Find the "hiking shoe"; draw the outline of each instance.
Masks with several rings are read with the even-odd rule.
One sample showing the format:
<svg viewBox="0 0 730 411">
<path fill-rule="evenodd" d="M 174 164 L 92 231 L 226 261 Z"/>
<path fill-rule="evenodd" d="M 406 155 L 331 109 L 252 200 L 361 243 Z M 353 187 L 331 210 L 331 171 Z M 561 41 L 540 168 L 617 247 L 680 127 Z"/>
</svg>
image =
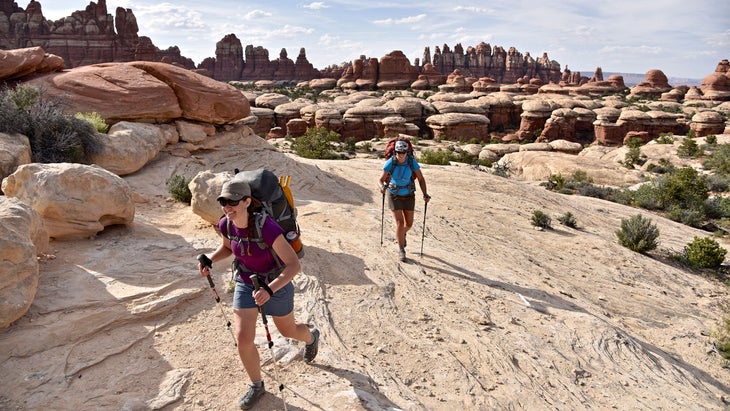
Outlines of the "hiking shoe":
<svg viewBox="0 0 730 411">
<path fill-rule="evenodd" d="M 262 382 L 260 388 L 253 383 L 252 382 L 249 386 L 248 390 L 244 396 L 239 400 L 239 405 L 241 410 L 246 410 L 250 409 L 265 392 L 263 381 Z"/>
<path fill-rule="evenodd" d="M 319 335 L 319 331 L 315 326 L 311 331 L 313 338 L 313 343 L 305 345 L 305 352 L 303 358 L 306 363 L 313 361 L 316 356 L 318 352 Z"/>
<path fill-rule="evenodd" d="M 399 252 L 399 259 L 401 262 L 405 262 L 407 261 L 406 256 L 405 249 L 404 247 L 400 247 Z"/>
</svg>

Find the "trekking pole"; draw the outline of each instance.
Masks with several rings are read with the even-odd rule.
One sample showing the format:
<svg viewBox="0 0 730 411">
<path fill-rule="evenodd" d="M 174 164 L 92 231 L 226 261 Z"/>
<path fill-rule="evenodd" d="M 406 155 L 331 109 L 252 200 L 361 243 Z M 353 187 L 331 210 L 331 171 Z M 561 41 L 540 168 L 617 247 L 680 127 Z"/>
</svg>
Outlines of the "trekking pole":
<svg viewBox="0 0 730 411">
<path fill-rule="evenodd" d="M 423 245 L 425 233 L 426 221 L 426 214 L 428 202 L 424 202 L 424 215 L 422 231 L 421 246 L 420 255 L 422 258 L 423 254 Z"/>
<path fill-rule="evenodd" d="M 380 244 L 382 247 L 383 243 L 384 221 L 384 210 L 385 196 L 385 192 L 383 192 L 382 195 L 381 215 L 381 235 Z"/>
<path fill-rule="evenodd" d="M 226 322 L 226 325 L 230 332 L 232 336 L 234 342 L 234 346 L 237 346 L 237 342 L 230 321 L 226 315 L 221 303 L 220 297 L 215 288 L 214 283 L 210 274 L 209 273 L 206 277 L 213 293 L 216 301 Z M 205 267 L 212 269 L 212 261 L 204 254 L 200 254 L 197 258 L 200 263 Z"/>
<path fill-rule="evenodd" d="M 263 308 L 263 306 L 259 306 L 258 308 L 261 315 L 264 326 L 268 344 L 271 354 L 272 359 L 274 363 L 274 376 L 276 380 L 280 382 L 279 388 L 284 406 L 284 410 L 287 411 L 287 406 L 284 394 L 284 386 L 279 378 L 278 373 L 278 366 L 273 348 L 273 342 L 269 330 L 267 317 Z M 253 283 L 256 291 L 261 288 L 261 287 L 257 274 L 253 274 L 249 276 Z"/>
</svg>

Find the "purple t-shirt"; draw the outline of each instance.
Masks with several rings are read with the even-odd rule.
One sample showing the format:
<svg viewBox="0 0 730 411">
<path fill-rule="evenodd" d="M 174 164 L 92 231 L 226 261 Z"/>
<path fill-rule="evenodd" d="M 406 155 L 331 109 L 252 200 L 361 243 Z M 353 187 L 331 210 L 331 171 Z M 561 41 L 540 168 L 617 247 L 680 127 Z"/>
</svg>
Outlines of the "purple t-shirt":
<svg viewBox="0 0 730 411">
<path fill-rule="evenodd" d="M 234 255 L 247 269 L 257 273 L 266 273 L 271 271 L 278 267 L 270 249 L 266 247 L 262 249 L 259 243 L 245 241 L 248 236 L 248 228 L 238 228 L 231 222 L 230 226 L 231 230 L 231 235 L 245 240 L 240 242 L 235 240 L 231 240 L 231 248 Z M 279 235 L 283 235 L 284 231 L 272 218 L 267 216 L 262 227 L 262 237 L 266 246 L 271 247 Z M 218 223 L 218 230 L 228 239 L 228 222 L 227 217 L 223 216 Z M 241 278 L 244 282 L 251 283 L 250 278 Z"/>
</svg>

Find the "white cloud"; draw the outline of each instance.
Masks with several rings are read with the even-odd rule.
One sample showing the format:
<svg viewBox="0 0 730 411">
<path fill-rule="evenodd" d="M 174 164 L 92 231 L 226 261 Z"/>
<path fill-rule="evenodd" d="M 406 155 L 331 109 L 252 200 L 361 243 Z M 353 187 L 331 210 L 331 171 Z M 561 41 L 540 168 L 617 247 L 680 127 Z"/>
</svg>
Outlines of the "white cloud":
<svg viewBox="0 0 730 411">
<path fill-rule="evenodd" d="M 654 55 L 658 55 L 664 52 L 664 49 L 660 47 L 656 47 L 641 45 L 635 46 L 605 46 L 598 50 L 599 53 L 614 54 L 620 54 L 624 55 L 633 54 L 647 55 L 648 54 Z"/>
<path fill-rule="evenodd" d="M 466 12 L 482 14 L 490 14 L 494 13 L 494 10 L 481 8 L 472 6 L 456 6 L 453 11 L 460 12 Z"/>
<path fill-rule="evenodd" d="M 408 24 L 417 23 L 422 21 L 428 16 L 425 14 L 420 14 L 415 16 L 411 16 L 399 19 L 393 19 L 391 18 L 373 21 L 374 24 L 383 25 L 393 25 Z"/>
<path fill-rule="evenodd" d="M 318 10 L 330 7 L 328 6 L 323 2 L 312 2 L 311 4 L 301 6 L 304 8 L 308 8 L 314 10 Z"/>
<path fill-rule="evenodd" d="M 249 12 L 244 15 L 243 19 L 249 21 L 253 21 L 262 18 L 267 17 L 271 17 L 272 13 L 256 9 L 258 10 L 253 10 Z"/>
</svg>

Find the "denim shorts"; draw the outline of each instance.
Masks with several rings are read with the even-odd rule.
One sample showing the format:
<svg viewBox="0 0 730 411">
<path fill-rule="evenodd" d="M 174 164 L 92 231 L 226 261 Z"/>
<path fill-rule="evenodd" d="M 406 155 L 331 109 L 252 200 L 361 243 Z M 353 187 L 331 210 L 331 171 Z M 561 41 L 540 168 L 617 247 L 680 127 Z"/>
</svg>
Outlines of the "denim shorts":
<svg viewBox="0 0 730 411">
<path fill-rule="evenodd" d="M 290 281 L 286 286 L 274 293 L 269 300 L 265 303 L 263 307 L 265 315 L 278 316 L 284 316 L 292 312 L 294 307 L 294 289 L 293 285 Z M 233 306 L 234 309 L 247 308 L 258 308 L 252 295 L 254 288 L 252 284 L 248 284 L 243 282 L 237 281 L 234 293 Z"/>
</svg>

